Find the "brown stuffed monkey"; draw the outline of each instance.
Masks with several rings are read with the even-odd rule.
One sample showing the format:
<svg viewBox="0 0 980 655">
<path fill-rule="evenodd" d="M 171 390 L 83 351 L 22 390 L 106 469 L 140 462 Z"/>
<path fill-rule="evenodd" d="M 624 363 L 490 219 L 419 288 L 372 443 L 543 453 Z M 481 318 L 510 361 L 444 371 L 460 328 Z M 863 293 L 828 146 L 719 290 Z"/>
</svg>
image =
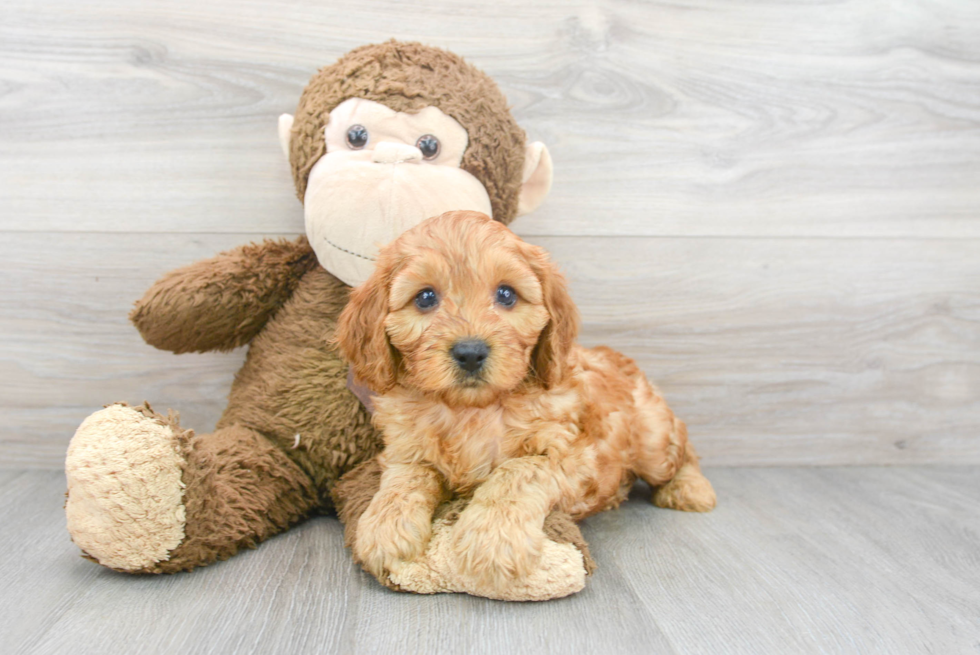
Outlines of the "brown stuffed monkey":
<svg viewBox="0 0 980 655">
<path fill-rule="evenodd" d="M 457 209 L 483 210 L 504 223 L 537 207 L 551 187 L 551 161 L 542 143 L 530 143 L 511 115 L 504 97 L 492 79 L 449 52 L 419 44 L 391 42 L 357 48 L 315 75 L 303 92 L 295 117 L 280 117 L 279 132 L 304 209 L 307 236 L 293 242 L 271 241 L 247 245 L 166 274 L 137 303 L 130 317 L 148 344 L 177 353 L 229 350 L 248 344 L 248 355 L 232 386 L 227 407 L 211 435 L 180 428 L 175 415 L 161 416 L 148 407 L 113 404 L 87 418 L 73 437 L 66 458 L 68 529 L 85 556 L 109 568 L 130 573 L 161 573 L 192 569 L 230 556 L 284 530 L 308 516 L 335 506 L 351 535 L 378 485 L 375 457 L 381 445 L 365 407 L 349 387 L 347 369 L 332 344 L 336 320 L 353 286 L 368 278 L 377 247 L 430 216 Z M 550 598 L 578 591 L 593 565 L 577 528 L 565 515 L 553 514 L 545 525 L 551 538 L 539 572 L 514 599 Z M 381 581 L 391 587 L 419 592 L 462 591 L 482 595 L 480 589 L 458 585 L 441 555 L 441 526 L 452 524 L 459 502 L 438 511 L 430 550 L 405 579 Z"/>
</svg>

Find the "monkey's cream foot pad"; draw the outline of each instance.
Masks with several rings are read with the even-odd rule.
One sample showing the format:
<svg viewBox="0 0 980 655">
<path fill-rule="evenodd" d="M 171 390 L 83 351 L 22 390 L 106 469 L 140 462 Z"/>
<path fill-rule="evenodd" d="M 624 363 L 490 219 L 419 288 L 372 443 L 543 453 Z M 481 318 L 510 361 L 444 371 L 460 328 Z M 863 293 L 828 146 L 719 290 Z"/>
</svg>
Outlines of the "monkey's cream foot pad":
<svg viewBox="0 0 980 655">
<path fill-rule="evenodd" d="M 66 510 L 68 530 L 73 540 L 82 550 L 105 566 L 123 571 L 138 571 L 165 558 L 184 538 L 185 509 L 183 503 L 182 458 L 173 425 L 155 415 L 149 407 L 131 407 L 124 404 L 114 404 L 92 414 L 81 424 L 70 443 L 66 459 L 67 493 Z"/>
</svg>

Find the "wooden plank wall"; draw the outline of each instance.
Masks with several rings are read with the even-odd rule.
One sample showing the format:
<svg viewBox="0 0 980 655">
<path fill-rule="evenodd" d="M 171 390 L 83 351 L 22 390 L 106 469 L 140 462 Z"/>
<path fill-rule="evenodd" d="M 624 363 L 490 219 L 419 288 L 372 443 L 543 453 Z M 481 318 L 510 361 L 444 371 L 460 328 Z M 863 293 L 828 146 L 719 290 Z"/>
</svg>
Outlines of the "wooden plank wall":
<svg viewBox="0 0 980 655">
<path fill-rule="evenodd" d="M 610 344 L 636 357 L 688 423 L 708 465 L 980 463 L 980 4 L 970 0 L 685 1 L 680 2 L 468 0 L 325 2 L 4 0 L 0 19 L 0 465 L 60 467 L 67 442 L 80 420 L 104 403 L 121 399 L 180 409 L 189 427 L 212 428 L 243 353 L 175 356 L 148 348 L 125 319 L 129 306 L 156 277 L 174 267 L 258 237 L 299 234 L 303 217 L 275 136 L 277 114 L 292 111 L 310 74 L 356 45 L 398 37 L 443 46 L 467 57 L 497 79 L 530 137 L 548 143 L 555 162 L 555 185 L 545 207 L 513 224 L 516 231 L 549 248 L 568 271 L 585 319 L 583 342 Z"/>
</svg>

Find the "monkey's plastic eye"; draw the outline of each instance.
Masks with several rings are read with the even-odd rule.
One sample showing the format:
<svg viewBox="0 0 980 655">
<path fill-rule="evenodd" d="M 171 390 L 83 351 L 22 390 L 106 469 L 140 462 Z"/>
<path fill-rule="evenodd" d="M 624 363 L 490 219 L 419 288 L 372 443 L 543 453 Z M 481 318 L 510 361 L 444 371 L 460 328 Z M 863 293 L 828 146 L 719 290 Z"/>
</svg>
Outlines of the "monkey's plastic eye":
<svg viewBox="0 0 980 655">
<path fill-rule="evenodd" d="M 429 287 L 419 292 L 415 297 L 414 302 L 417 308 L 424 311 L 435 307 L 438 302 L 438 297 L 435 291 Z"/>
<path fill-rule="evenodd" d="M 349 147 L 355 150 L 363 149 L 368 142 L 369 134 L 367 130 L 364 126 L 358 124 L 350 127 L 348 130 L 346 139 Z"/>
<path fill-rule="evenodd" d="M 436 137 L 430 134 L 428 134 L 419 138 L 415 146 L 421 151 L 424 159 L 430 160 L 437 157 L 441 149 L 439 141 Z"/>
<path fill-rule="evenodd" d="M 508 308 L 512 307 L 516 304 L 518 297 L 516 291 L 511 287 L 507 285 L 501 285 L 497 288 L 495 301 L 500 305 Z"/>
</svg>

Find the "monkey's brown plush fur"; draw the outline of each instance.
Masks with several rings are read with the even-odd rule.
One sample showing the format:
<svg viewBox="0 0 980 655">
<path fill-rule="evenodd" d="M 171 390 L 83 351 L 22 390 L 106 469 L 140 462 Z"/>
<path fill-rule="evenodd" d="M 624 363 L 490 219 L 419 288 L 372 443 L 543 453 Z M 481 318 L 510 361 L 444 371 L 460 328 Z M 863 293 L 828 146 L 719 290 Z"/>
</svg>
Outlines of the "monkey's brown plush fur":
<svg viewBox="0 0 980 655">
<path fill-rule="evenodd" d="M 381 443 L 361 402 L 347 389 L 347 369 L 332 345 L 337 318 L 347 301 L 350 289 L 320 266 L 305 236 L 293 242 L 269 241 L 241 247 L 169 273 L 152 286 L 135 306 L 130 318 L 150 345 L 177 353 L 228 350 L 248 344 L 248 356 L 233 385 L 227 407 L 212 434 L 200 435 L 179 426 L 176 416 L 165 417 L 144 406 L 111 405 L 87 418 L 73 438 L 66 462 L 69 488 L 66 508 L 70 533 L 86 556 L 110 568 L 131 573 L 160 573 L 191 569 L 234 554 L 335 503 L 350 531 L 377 487 L 377 476 L 366 475 Z M 332 108 L 349 97 L 367 98 L 408 113 L 433 104 L 467 128 L 470 142 L 461 165 L 485 185 L 497 219 L 507 223 L 517 213 L 526 138 L 509 113 L 504 96 L 488 77 L 445 50 L 392 42 L 357 49 L 317 74 L 303 93 L 293 127 L 290 158 L 297 192 L 302 200 L 309 170 L 325 150 L 323 129 Z M 579 531 L 566 516 L 555 516 L 548 521 L 555 541 L 578 546 L 586 570 L 592 565 Z M 350 484 L 336 487 L 342 474 L 364 464 Z"/>
</svg>

